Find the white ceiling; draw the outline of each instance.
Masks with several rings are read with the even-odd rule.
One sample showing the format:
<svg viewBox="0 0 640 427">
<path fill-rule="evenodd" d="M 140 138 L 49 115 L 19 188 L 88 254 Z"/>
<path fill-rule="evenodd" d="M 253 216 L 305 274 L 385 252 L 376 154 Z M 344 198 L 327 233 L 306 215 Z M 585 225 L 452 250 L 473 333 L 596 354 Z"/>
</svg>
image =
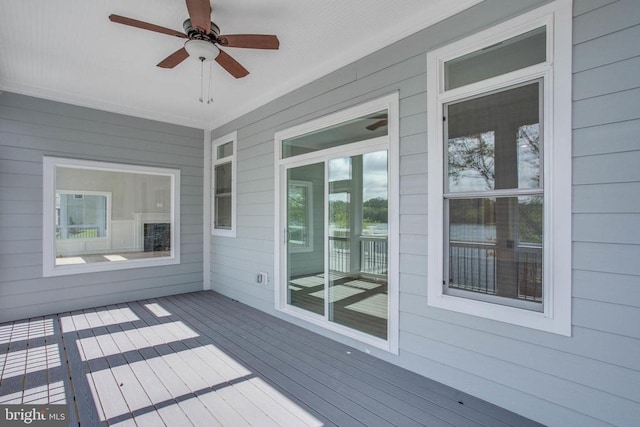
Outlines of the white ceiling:
<svg viewBox="0 0 640 427">
<path fill-rule="evenodd" d="M 182 31 L 182 23 L 188 17 L 184 0 L 0 0 L 0 89 L 130 115 L 208 129 L 215 128 L 276 98 L 480 1 L 474 0 L 212 0 L 212 18 L 224 34 L 254 33 L 275 34 L 280 38 L 280 51 L 227 48 L 227 52 L 250 71 L 250 76 L 236 80 L 214 63 L 212 85 L 214 102 L 208 105 L 200 103 L 200 62 L 190 58 L 173 69 L 161 69 L 155 65 L 182 45 L 185 40 L 110 22 L 107 17 L 113 13 Z"/>
</svg>

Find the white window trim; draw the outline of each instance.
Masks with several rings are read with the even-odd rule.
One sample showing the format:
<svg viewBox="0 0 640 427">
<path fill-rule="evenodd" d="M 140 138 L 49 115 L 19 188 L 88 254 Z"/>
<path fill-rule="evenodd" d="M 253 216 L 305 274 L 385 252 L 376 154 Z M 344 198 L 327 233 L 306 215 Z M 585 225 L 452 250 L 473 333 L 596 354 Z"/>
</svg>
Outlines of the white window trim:
<svg viewBox="0 0 640 427">
<path fill-rule="evenodd" d="M 430 196 L 428 210 L 428 306 L 454 311 L 563 335 L 571 336 L 571 104 L 572 4 L 570 0 L 558 0 L 427 54 L 428 132 L 428 192 Z M 443 294 L 444 225 L 443 200 L 443 105 L 453 100 L 476 95 L 535 79 L 537 77 L 544 78 L 544 190 L 544 308 L 543 313 Z M 444 62 L 537 28 L 543 25 L 547 25 L 547 62 L 451 90 L 445 92 L 443 74 Z"/>
<path fill-rule="evenodd" d="M 180 170 L 114 163 L 43 156 L 43 277 L 99 272 L 135 268 L 153 267 L 180 264 Z M 55 242 L 55 204 L 56 182 L 56 170 L 57 166 L 84 169 L 117 172 L 123 172 L 144 173 L 167 176 L 171 178 L 171 197 L 172 203 L 170 216 L 171 226 L 171 252 L 169 256 L 163 257 L 147 258 L 113 262 L 105 262 L 58 266 L 55 265 Z"/>
<path fill-rule="evenodd" d="M 396 92 L 384 97 L 324 116 L 276 133 L 274 137 L 275 173 L 274 273 L 275 309 L 294 317 L 365 344 L 364 350 L 368 352 L 368 347 L 375 347 L 394 354 L 399 354 L 399 238 L 399 182 L 400 178 L 399 167 L 399 94 Z M 286 304 L 286 294 L 282 280 L 286 280 L 286 273 L 282 271 L 282 261 L 287 255 L 282 253 L 283 227 L 281 216 L 286 210 L 280 193 L 287 175 L 281 171 L 286 167 L 315 158 L 322 160 L 330 157 L 337 153 L 347 156 L 360 152 L 364 146 L 373 149 L 388 149 L 389 204 L 388 245 L 389 254 L 388 265 L 388 328 L 387 341 L 345 326 L 325 320 L 324 316 L 319 316 Z M 388 110 L 388 135 L 365 141 L 352 143 L 347 147 L 336 147 L 282 159 L 282 141 L 286 139 L 345 122 L 377 111 Z"/>
<path fill-rule="evenodd" d="M 237 237 L 237 143 L 237 130 L 231 133 L 216 139 L 211 144 L 211 184 L 210 189 L 211 217 L 210 219 L 211 235 L 230 237 Z M 231 190 L 231 229 L 226 229 L 216 228 L 215 221 L 215 189 L 216 187 L 214 170 L 217 165 L 226 163 L 231 162 L 232 175 L 231 182 L 232 189 Z M 233 142 L 233 151 L 232 155 L 217 160 L 217 148 L 229 142 Z"/>
</svg>

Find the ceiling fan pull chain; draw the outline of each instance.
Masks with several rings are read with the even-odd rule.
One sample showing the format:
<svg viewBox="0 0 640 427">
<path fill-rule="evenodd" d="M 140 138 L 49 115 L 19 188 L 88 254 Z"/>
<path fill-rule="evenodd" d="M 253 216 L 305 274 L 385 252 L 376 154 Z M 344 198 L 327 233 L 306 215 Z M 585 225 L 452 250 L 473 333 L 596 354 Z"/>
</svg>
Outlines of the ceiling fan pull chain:
<svg viewBox="0 0 640 427">
<path fill-rule="evenodd" d="M 201 65 L 201 75 L 200 96 L 199 101 L 204 104 L 204 57 L 200 57 Z"/>
<path fill-rule="evenodd" d="M 208 93 L 207 104 L 211 103 L 213 102 L 212 93 L 212 81 L 213 65 L 213 61 L 210 61 L 209 72 L 209 78 Z"/>
</svg>

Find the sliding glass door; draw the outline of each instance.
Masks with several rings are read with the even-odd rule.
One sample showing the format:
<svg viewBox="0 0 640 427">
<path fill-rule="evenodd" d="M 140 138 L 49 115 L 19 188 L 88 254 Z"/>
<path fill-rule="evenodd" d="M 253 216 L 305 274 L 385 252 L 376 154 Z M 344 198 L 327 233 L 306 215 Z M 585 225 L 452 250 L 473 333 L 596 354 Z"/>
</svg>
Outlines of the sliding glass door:
<svg viewBox="0 0 640 427">
<path fill-rule="evenodd" d="M 323 317 L 326 321 L 341 325 L 372 336 L 386 340 L 388 333 L 388 286 L 387 282 L 388 262 L 388 168 L 387 149 L 342 156 L 338 154 L 316 158 L 286 168 L 286 179 L 281 194 L 286 195 L 286 223 L 285 232 L 287 305 Z"/>
<path fill-rule="evenodd" d="M 275 286 L 276 309 L 292 317 L 359 341 L 397 354 L 398 349 L 399 279 L 399 93 L 395 93 L 277 132 L 274 138 L 276 158 L 276 178 Z"/>
</svg>

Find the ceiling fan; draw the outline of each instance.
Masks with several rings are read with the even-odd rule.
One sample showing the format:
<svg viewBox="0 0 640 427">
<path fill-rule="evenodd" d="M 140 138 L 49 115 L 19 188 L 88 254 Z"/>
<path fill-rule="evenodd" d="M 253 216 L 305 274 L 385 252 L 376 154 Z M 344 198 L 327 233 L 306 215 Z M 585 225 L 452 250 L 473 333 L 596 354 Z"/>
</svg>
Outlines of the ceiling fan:
<svg viewBox="0 0 640 427">
<path fill-rule="evenodd" d="M 186 39 L 185 46 L 176 51 L 156 65 L 162 68 L 173 68 L 190 56 L 194 56 L 204 62 L 214 60 L 223 68 L 235 78 L 243 78 L 250 72 L 218 46 L 227 47 L 261 49 L 279 49 L 279 41 L 276 35 L 250 34 L 220 35 L 220 28 L 211 21 L 211 7 L 208 0 L 185 0 L 189 17 L 183 22 L 184 33 L 164 27 L 119 15 L 111 14 L 108 18 L 113 22 Z"/>
</svg>

